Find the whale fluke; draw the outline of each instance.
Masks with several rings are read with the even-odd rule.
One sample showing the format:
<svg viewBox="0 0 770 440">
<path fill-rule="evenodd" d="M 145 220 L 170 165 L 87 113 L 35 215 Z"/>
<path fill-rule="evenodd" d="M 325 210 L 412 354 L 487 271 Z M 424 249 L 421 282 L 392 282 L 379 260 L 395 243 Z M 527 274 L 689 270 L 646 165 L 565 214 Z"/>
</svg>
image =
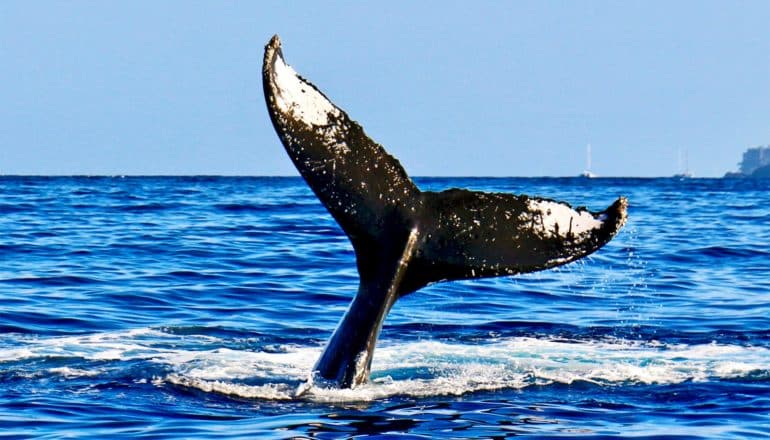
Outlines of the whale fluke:
<svg viewBox="0 0 770 440">
<path fill-rule="evenodd" d="M 594 252 L 608 242 L 626 222 L 627 201 L 622 197 L 602 212 L 594 213 L 583 208 L 573 209 L 566 203 L 523 195 L 488 193 L 456 189 L 440 192 L 420 191 L 397 160 L 366 135 L 362 127 L 328 99 L 321 91 L 294 71 L 284 60 L 280 40 L 276 34 L 266 46 L 262 74 L 268 112 L 277 133 L 291 159 L 309 186 L 348 236 L 355 251 L 360 283 L 357 293 L 314 368 L 314 378 L 341 387 L 353 387 L 368 380 L 373 352 L 383 321 L 398 298 L 434 282 L 516 274 L 541 270 L 568 263 Z"/>
</svg>

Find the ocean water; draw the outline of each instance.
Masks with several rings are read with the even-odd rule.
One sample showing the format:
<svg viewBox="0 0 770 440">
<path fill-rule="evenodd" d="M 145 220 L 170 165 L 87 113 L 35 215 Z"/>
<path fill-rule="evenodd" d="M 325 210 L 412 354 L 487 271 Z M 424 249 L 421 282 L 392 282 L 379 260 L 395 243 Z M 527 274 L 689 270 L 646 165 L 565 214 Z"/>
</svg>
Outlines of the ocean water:
<svg viewBox="0 0 770 440">
<path fill-rule="evenodd" d="M 294 397 L 358 287 L 353 253 L 347 239 L 300 178 L 173 178 L 1 177 L 0 192 L 0 438 L 293 438 L 342 438 L 365 436 L 428 438 L 578 437 L 585 438 L 766 438 L 770 430 L 770 181 L 703 179 L 554 179 L 416 178 L 424 190 L 454 187 L 541 195 L 600 210 L 622 194 L 630 199 L 629 220 L 623 231 L 602 250 L 583 260 L 557 269 L 519 276 L 432 285 L 399 301 L 387 319 L 373 361 L 372 382 L 355 390 L 312 389 L 300 399 Z"/>
</svg>

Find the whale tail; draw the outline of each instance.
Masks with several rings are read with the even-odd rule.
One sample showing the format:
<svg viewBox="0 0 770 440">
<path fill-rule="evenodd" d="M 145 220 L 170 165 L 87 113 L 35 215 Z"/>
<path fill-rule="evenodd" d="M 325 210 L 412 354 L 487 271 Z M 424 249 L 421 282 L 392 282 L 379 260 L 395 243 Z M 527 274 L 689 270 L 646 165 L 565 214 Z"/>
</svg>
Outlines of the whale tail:
<svg viewBox="0 0 770 440">
<path fill-rule="evenodd" d="M 568 263 L 594 252 L 605 244 L 619 231 L 626 219 L 627 201 L 621 197 L 603 212 L 593 213 L 583 208 L 573 209 L 566 203 L 523 195 L 478 192 L 458 189 L 436 192 L 420 191 L 397 160 L 366 135 L 362 127 L 284 61 L 279 36 L 274 36 L 266 46 L 262 72 L 265 97 L 271 121 L 288 154 L 303 178 L 350 239 L 355 252 L 360 281 L 358 292 L 314 368 L 316 378 L 343 387 L 353 387 L 368 380 L 372 355 L 383 321 L 398 298 L 434 282 L 516 274 L 541 270 Z"/>
</svg>

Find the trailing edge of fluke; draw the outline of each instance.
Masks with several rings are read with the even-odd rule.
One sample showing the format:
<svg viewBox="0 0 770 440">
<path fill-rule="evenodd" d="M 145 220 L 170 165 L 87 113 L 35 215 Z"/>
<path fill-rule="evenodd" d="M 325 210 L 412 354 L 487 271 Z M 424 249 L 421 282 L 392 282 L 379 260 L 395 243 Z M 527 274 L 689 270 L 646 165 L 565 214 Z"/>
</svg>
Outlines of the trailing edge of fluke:
<svg viewBox="0 0 770 440">
<path fill-rule="evenodd" d="M 351 388 L 368 381 L 373 352 L 383 321 L 397 299 L 434 282 L 510 275 L 546 269 L 571 262 L 598 250 L 617 233 L 626 220 L 627 199 L 620 198 L 604 211 L 595 214 L 583 208 L 574 209 L 565 203 L 523 195 L 479 192 L 457 189 L 435 192 L 419 190 L 396 159 L 366 135 L 362 127 L 328 99 L 319 89 L 296 73 L 284 60 L 280 40 L 276 34 L 265 47 L 262 75 L 267 108 L 274 127 L 288 154 L 305 181 L 348 236 L 355 251 L 360 282 L 358 291 L 314 368 L 310 381 Z"/>
</svg>

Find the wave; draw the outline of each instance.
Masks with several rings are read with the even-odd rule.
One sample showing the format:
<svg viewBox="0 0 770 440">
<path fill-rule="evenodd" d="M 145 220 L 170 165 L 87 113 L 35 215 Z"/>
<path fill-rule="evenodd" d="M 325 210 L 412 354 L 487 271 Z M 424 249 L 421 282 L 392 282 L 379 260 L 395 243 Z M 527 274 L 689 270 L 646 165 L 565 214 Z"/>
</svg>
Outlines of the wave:
<svg viewBox="0 0 770 440">
<path fill-rule="evenodd" d="M 300 399 L 315 402 L 365 402 L 397 396 L 424 397 L 444 395 L 460 395 L 472 392 L 582 383 L 605 387 L 673 384 L 730 380 L 764 381 L 770 377 L 770 348 L 712 343 L 695 344 L 629 341 L 625 339 L 576 340 L 528 337 L 494 338 L 474 344 L 432 340 L 414 341 L 384 341 L 374 356 L 371 382 L 352 390 L 332 389 L 310 382 L 308 375 L 322 348 L 316 345 L 242 344 L 237 349 L 221 347 L 228 342 L 212 335 L 176 334 L 154 329 L 135 330 L 75 336 L 43 338 L 20 335 L 5 336 L 0 341 L 0 367 L 6 371 L 18 369 L 20 373 L 34 367 L 65 380 L 77 377 L 98 381 L 105 369 L 127 368 L 134 374 L 144 374 L 148 377 L 132 377 L 131 381 L 192 389 L 240 398 L 266 400 L 295 400 L 299 389 L 302 393 Z M 40 360 L 55 359 L 49 366 Z M 143 363 L 146 368 L 135 368 L 137 362 Z"/>
</svg>

